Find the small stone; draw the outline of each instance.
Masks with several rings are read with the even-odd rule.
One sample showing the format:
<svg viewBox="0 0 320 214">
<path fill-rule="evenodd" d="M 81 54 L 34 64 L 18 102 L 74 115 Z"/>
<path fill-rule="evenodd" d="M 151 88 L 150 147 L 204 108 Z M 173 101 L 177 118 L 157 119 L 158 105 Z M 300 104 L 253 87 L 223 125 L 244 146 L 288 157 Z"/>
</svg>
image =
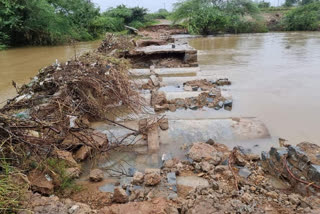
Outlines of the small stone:
<svg viewBox="0 0 320 214">
<path fill-rule="evenodd" d="M 107 144 L 108 144 L 108 138 L 105 134 L 98 131 L 93 131 L 92 137 L 93 143 L 92 141 L 93 147 L 97 147 L 99 148 Z"/>
<path fill-rule="evenodd" d="M 119 203 L 124 203 L 128 202 L 128 195 L 127 195 L 125 190 L 124 189 L 120 187 L 116 187 L 114 190 L 113 199 L 114 202 Z"/>
<path fill-rule="evenodd" d="M 53 180 L 49 181 L 48 180 L 43 173 L 37 170 L 35 170 L 29 173 L 28 178 L 31 184 L 31 188 L 32 190 L 40 193 L 46 195 L 50 195 L 52 194 L 54 190 L 54 186 L 52 181 Z"/>
<path fill-rule="evenodd" d="M 168 160 L 164 162 L 164 167 L 167 168 L 173 168 L 175 166 L 176 162 L 175 160 Z"/>
<path fill-rule="evenodd" d="M 201 169 L 206 172 L 209 172 L 212 168 L 213 167 L 209 162 L 205 161 L 201 163 Z"/>
<path fill-rule="evenodd" d="M 177 193 L 170 193 L 167 198 L 169 199 L 167 200 L 173 200 L 178 198 L 178 197 Z"/>
<path fill-rule="evenodd" d="M 217 165 L 221 160 L 221 156 L 219 159 L 219 155 L 216 149 L 212 146 L 208 144 L 204 143 L 194 143 L 190 150 L 189 151 L 188 156 L 193 160 L 197 162 L 199 162 L 203 160 L 209 161 L 213 161 L 214 163 L 212 164 Z"/>
<path fill-rule="evenodd" d="M 147 169 L 146 168 L 145 173 L 144 179 L 145 185 L 150 186 L 154 186 L 160 183 L 161 182 L 160 169 Z"/>
<path fill-rule="evenodd" d="M 199 107 L 196 105 L 192 105 L 188 108 L 192 110 L 197 110 Z"/>
<path fill-rule="evenodd" d="M 169 104 L 165 104 L 161 105 L 154 105 L 154 110 L 157 112 L 161 112 L 165 111 L 169 109 Z"/>
<path fill-rule="evenodd" d="M 69 165 L 74 166 L 78 165 L 77 164 L 77 163 L 74 159 L 71 152 L 66 151 L 57 149 L 56 150 L 55 148 L 54 153 L 58 159 L 60 159 L 66 161 Z"/>
<path fill-rule="evenodd" d="M 79 178 L 79 177 L 81 173 L 81 172 L 80 168 L 76 167 L 72 168 L 67 168 L 65 171 L 66 175 L 71 178 Z"/>
<path fill-rule="evenodd" d="M 207 103 L 210 104 L 208 103 L 213 103 L 214 102 L 214 98 L 209 97 L 207 98 L 206 99 Z"/>
<path fill-rule="evenodd" d="M 215 141 L 211 139 L 209 139 L 206 143 L 210 145 L 214 145 L 215 143 Z"/>
<path fill-rule="evenodd" d="M 199 86 L 194 86 L 193 88 L 192 86 L 192 91 L 198 91 L 199 90 Z"/>
<path fill-rule="evenodd" d="M 169 129 L 169 125 L 168 118 L 164 118 L 159 121 L 159 125 L 162 131 L 163 129 L 164 131 Z"/>
<path fill-rule="evenodd" d="M 192 91 L 192 87 L 189 85 L 185 85 L 184 88 L 185 91 Z"/>
<path fill-rule="evenodd" d="M 84 161 L 90 154 L 92 150 L 92 147 L 91 147 L 84 145 L 76 152 L 75 157 L 75 159 L 78 161 Z"/>
<path fill-rule="evenodd" d="M 300 196 L 297 194 L 292 194 L 288 195 L 288 197 L 289 201 L 293 204 L 298 204 L 300 201 Z"/>
<path fill-rule="evenodd" d="M 171 112 L 175 112 L 176 110 L 176 106 L 173 104 L 169 104 L 169 109 Z"/>
<path fill-rule="evenodd" d="M 278 197 L 278 193 L 274 192 L 276 191 L 270 191 L 272 192 L 268 192 L 265 194 L 269 197 L 274 198 L 272 199 L 277 199 Z"/>
<path fill-rule="evenodd" d="M 229 167 L 224 165 L 218 165 L 220 166 L 216 166 L 214 170 L 216 174 L 217 173 L 222 173 L 227 170 L 229 169 Z"/>
<path fill-rule="evenodd" d="M 254 192 L 256 191 L 256 187 L 252 186 L 251 185 L 250 189 L 253 193 Z"/>
<path fill-rule="evenodd" d="M 213 190 L 219 190 L 220 186 L 219 188 L 219 183 L 215 181 L 212 181 L 211 186 Z"/>
<path fill-rule="evenodd" d="M 90 181 L 95 182 L 99 182 L 103 180 L 104 176 L 104 174 L 102 170 L 98 169 L 93 169 L 95 170 L 91 170 L 89 177 Z"/>
<path fill-rule="evenodd" d="M 226 100 L 225 102 L 224 100 L 224 105 L 225 107 L 229 107 L 232 108 L 233 101 L 231 100 Z"/>
<path fill-rule="evenodd" d="M 161 106 L 162 105 L 166 103 L 167 103 L 167 101 L 165 93 L 162 91 L 158 92 L 160 91 L 152 91 L 151 96 L 151 104 L 152 106 L 159 105 Z"/>
<path fill-rule="evenodd" d="M 253 200 L 253 197 L 248 193 L 244 193 L 241 198 L 242 198 L 243 201 L 248 204 Z"/>
<path fill-rule="evenodd" d="M 169 185 L 176 185 L 176 181 L 177 183 L 176 178 L 176 174 L 173 172 L 169 173 L 167 175 L 167 180 Z"/>
<path fill-rule="evenodd" d="M 75 213 L 79 210 L 80 206 L 78 205 L 73 205 L 68 211 L 69 214 L 71 214 Z"/>
<path fill-rule="evenodd" d="M 159 87 L 160 86 L 160 82 L 157 76 L 156 75 L 152 75 L 151 74 L 150 79 L 155 87 Z"/>
<path fill-rule="evenodd" d="M 244 167 L 245 168 L 240 168 L 239 173 L 240 176 L 244 178 L 248 178 L 251 174 L 251 172 L 248 168 Z"/>
<path fill-rule="evenodd" d="M 144 174 L 138 171 L 137 170 L 134 174 L 132 183 L 138 185 L 138 184 L 142 184 L 144 180 Z"/>
<path fill-rule="evenodd" d="M 181 98 L 177 98 L 177 100 L 176 98 L 174 102 L 175 102 L 176 109 L 177 108 L 184 108 L 185 106 L 185 100 Z"/>
<path fill-rule="evenodd" d="M 128 170 L 128 175 L 129 177 L 133 177 L 135 173 L 137 170 L 137 169 L 133 167 L 129 167 Z"/>
</svg>

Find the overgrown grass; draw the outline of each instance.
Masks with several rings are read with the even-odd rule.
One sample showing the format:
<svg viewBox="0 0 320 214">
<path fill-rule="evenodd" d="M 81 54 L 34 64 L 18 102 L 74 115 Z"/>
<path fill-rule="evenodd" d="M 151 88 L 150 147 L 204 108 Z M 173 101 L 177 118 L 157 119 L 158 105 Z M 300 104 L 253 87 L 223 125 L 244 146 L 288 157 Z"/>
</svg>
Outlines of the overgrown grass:
<svg viewBox="0 0 320 214">
<path fill-rule="evenodd" d="M 22 203 L 24 195 L 24 194 L 28 188 L 27 184 L 20 183 L 15 179 L 14 178 L 15 176 L 19 176 L 18 173 L 15 168 L 11 167 L 4 159 L 0 159 L 0 164 L 0 213 L 16 213 L 17 211 L 22 209 Z"/>
</svg>

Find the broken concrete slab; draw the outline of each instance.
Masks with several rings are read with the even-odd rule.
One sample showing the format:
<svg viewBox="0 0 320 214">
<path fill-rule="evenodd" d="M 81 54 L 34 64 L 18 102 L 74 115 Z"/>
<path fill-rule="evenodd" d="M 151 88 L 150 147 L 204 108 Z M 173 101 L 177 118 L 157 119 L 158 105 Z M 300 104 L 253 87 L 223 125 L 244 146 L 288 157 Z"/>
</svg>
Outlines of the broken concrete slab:
<svg viewBox="0 0 320 214">
<path fill-rule="evenodd" d="M 276 176 L 283 177 L 292 185 L 293 185 L 298 192 L 305 193 L 307 189 L 312 191 L 310 192 L 318 191 L 320 183 L 320 165 L 318 165 L 319 161 L 314 155 L 316 155 L 315 151 L 319 151 L 320 146 L 310 143 L 305 142 L 295 146 L 291 146 L 279 148 L 272 147 L 269 152 L 264 152 L 261 154 L 262 160 L 262 165 L 266 171 Z M 275 169 L 279 169 L 279 167 L 285 169 L 280 171 Z"/>
<path fill-rule="evenodd" d="M 200 73 L 200 68 L 198 67 L 187 67 L 185 68 L 160 68 L 154 69 L 154 73 L 150 71 L 152 70 L 148 69 L 132 69 L 130 70 L 130 74 L 134 76 L 149 76 L 155 74 L 162 76 L 171 75 L 176 75 L 180 74 L 185 76 L 186 75 L 191 75 L 195 76 L 199 71 Z"/>
<path fill-rule="evenodd" d="M 136 48 L 132 54 L 133 55 L 138 55 L 142 54 L 149 55 L 154 54 L 173 53 L 180 53 L 197 54 L 197 50 L 187 44 L 179 44 L 174 46 L 176 47 L 173 47 L 173 44 L 169 44 L 165 45 L 158 46 L 154 45 L 145 47 L 137 48 Z"/>
<path fill-rule="evenodd" d="M 184 91 L 182 92 L 166 92 L 165 95 L 167 100 L 182 99 L 190 98 L 199 96 L 199 95 L 204 92 L 200 91 L 194 91 L 190 92 L 188 91 Z M 223 91 L 225 90 L 221 91 L 221 96 L 225 98 L 225 99 L 232 100 L 232 97 L 229 91 Z M 151 101 L 151 94 L 147 92 L 148 93 L 141 94 L 141 95 L 144 99 L 147 102 L 145 103 L 150 103 Z"/>
<path fill-rule="evenodd" d="M 148 150 L 151 151 L 155 151 L 159 150 L 160 144 L 159 140 L 159 136 L 158 125 L 156 124 L 154 125 L 150 128 L 149 129 L 147 134 Z"/>
</svg>

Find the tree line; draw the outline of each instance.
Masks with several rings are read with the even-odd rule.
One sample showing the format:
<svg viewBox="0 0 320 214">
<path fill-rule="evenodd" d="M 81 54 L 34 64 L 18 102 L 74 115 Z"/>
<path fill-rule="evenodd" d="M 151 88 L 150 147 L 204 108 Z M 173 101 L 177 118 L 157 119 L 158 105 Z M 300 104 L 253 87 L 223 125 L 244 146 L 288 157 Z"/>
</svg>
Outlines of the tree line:
<svg viewBox="0 0 320 214">
<path fill-rule="evenodd" d="M 270 30 L 283 30 L 287 31 L 302 30 L 319 30 L 320 16 L 320 0 L 286 0 L 283 8 L 270 8 L 270 3 L 263 1 L 256 3 L 250 0 L 182 0 L 175 4 L 173 12 L 171 13 L 164 9 L 160 9 L 157 13 L 149 14 L 146 8 L 138 7 L 129 8 L 123 5 L 114 8 L 110 8 L 104 13 L 89 0 L 0 0 L 0 49 L 8 46 L 31 45 L 54 45 L 69 42 L 74 40 L 79 41 L 93 40 L 107 32 L 121 32 L 125 30 L 125 25 L 129 25 L 133 27 L 138 28 L 153 24 L 155 19 L 171 19 L 175 22 L 183 25 L 188 29 L 190 33 L 198 34 L 235 33 L 244 33 L 265 32 L 270 29 L 260 11 L 273 11 L 284 9 L 285 13 L 280 22 Z"/>
<path fill-rule="evenodd" d="M 82 41 L 95 39 L 103 33 L 107 31 L 112 32 L 118 32 L 124 30 L 124 25 L 130 25 L 134 27 L 140 27 L 152 22 L 152 17 L 147 16 L 147 9 L 139 7 L 129 8 L 123 5 L 110 9 L 103 13 L 89 0 L 0 0 L 0 47 L 8 46 L 27 45 L 52 45 L 59 44 L 75 40 Z"/>
<path fill-rule="evenodd" d="M 222 0 L 185 0 L 179 2 L 174 5 L 174 10 L 171 16 L 175 22 L 181 23 L 187 27 L 191 33 L 206 35 L 220 33 L 245 33 L 264 32 L 269 31 L 270 27 L 262 15 L 261 10 L 265 11 L 274 11 L 284 9 L 284 15 L 276 25 L 272 27 L 272 30 L 292 31 L 305 30 L 320 30 L 320 0 L 287 0 L 283 6 L 287 8 L 270 8 L 270 3 L 264 1 L 257 3 L 250 0 L 230 0 L 226 1 Z"/>
</svg>

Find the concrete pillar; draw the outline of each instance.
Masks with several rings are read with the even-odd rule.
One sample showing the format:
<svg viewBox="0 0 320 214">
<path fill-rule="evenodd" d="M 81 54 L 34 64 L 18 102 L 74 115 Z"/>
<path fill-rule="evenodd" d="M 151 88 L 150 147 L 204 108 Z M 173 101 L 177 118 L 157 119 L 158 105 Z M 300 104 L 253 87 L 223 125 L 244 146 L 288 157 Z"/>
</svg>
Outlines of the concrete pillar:
<svg viewBox="0 0 320 214">
<path fill-rule="evenodd" d="M 148 150 L 152 152 L 155 151 L 159 150 L 159 138 L 158 125 L 156 124 L 152 126 L 148 131 L 147 138 L 148 146 Z"/>
</svg>

